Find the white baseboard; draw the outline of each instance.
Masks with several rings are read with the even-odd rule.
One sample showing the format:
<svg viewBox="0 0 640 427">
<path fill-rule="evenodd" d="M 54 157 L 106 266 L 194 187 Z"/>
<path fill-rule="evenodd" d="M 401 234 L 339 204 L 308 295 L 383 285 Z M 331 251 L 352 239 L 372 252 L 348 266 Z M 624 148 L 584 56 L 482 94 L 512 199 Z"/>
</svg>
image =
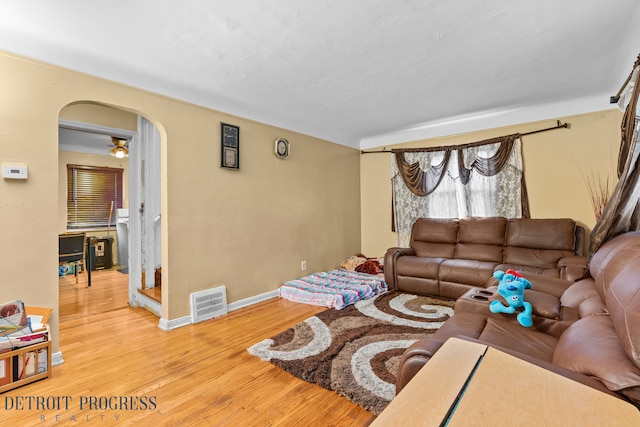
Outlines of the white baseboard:
<svg viewBox="0 0 640 427">
<path fill-rule="evenodd" d="M 180 318 L 169 320 L 162 318 L 160 318 L 158 326 L 162 331 L 167 331 L 191 324 L 191 316 L 185 316 Z"/>
<path fill-rule="evenodd" d="M 238 309 L 250 306 L 254 304 L 278 297 L 278 291 L 274 290 L 266 293 L 261 294 L 228 304 L 228 311 L 234 311 Z"/>
<path fill-rule="evenodd" d="M 144 308 L 153 313 L 159 317 L 161 317 L 162 313 L 161 303 L 150 298 L 143 294 L 138 292 L 136 296 L 136 305 L 139 307 Z"/>
<path fill-rule="evenodd" d="M 60 351 L 59 351 L 55 353 L 52 353 L 51 358 L 51 363 L 52 367 L 55 366 L 59 365 L 65 362 L 62 356 L 62 352 Z"/>
<path fill-rule="evenodd" d="M 251 297 L 226 305 L 228 312 L 233 311 L 250 306 L 254 304 L 278 297 L 278 290 L 268 292 Z M 183 317 L 169 320 L 160 318 L 158 328 L 164 331 L 168 331 L 191 324 L 192 324 L 191 316 L 185 316 Z"/>
</svg>

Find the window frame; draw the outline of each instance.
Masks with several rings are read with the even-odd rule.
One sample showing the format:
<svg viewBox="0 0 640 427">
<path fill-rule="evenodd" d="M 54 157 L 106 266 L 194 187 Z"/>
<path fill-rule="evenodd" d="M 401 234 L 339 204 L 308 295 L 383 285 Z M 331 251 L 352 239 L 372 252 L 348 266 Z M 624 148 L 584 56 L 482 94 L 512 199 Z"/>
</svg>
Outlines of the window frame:
<svg viewBox="0 0 640 427">
<path fill-rule="evenodd" d="M 104 166 L 99 166 L 67 164 L 67 216 L 66 225 L 68 230 L 101 229 L 109 227 L 115 221 L 115 209 L 123 208 L 123 183 L 124 169 Z M 101 192 L 103 197 L 98 197 Z M 85 175 L 82 177 L 78 174 Z"/>
</svg>

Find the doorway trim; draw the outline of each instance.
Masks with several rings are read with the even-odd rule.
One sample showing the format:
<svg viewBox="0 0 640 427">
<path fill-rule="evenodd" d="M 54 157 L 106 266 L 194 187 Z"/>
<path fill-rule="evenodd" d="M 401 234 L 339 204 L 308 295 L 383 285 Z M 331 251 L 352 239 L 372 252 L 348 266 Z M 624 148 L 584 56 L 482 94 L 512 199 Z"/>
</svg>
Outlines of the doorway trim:
<svg viewBox="0 0 640 427">
<path fill-rule="evenodd" d="M 137 135 L 137 131 L 130 130 L 106 126 L 85 122 L 76 121 L 62 118 L 58 118 L 58 126 L 63 128 L 88 132 L 118 137 L 126 139 L 130 139 L 136 135 Z"/>
<path fill-rule="evenodd" d="M 100 125 L 92 123 L 59 118 L 58 121 L 58 127 L 63 128 L 116 137 L 132 140 L 136 138 L 138 132 L 131 130 Z M 132 307 L 137 307 L 136 295 L 137 293 L 135 285 L 132 285 L 131 275 L 129 274 L 129 295 L 128 304 Z M 131 237 L 129 232 L 127 245 L 131 248 Z M 129 201 L 130 203 L 132 189 L 128 188 L 129 196 Z M 131 161 L 128 167 L 131 168 Z M 129 203 L 127 204 L 131 207 Z"/>
</svg>

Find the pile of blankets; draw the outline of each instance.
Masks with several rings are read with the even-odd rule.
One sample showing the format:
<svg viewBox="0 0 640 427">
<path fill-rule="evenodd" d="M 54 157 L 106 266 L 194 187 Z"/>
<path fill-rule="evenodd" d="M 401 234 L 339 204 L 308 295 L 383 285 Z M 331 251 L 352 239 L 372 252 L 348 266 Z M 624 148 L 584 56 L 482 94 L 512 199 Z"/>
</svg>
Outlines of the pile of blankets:
<svg viewBox="0 0 640 427">
<path fill-rule="evenodd" d="M 278 291 L 280 296 L 291 301 L 314 305 L 325 306 L 331 308 L 341 309 L 358 301 L 370 298 L 388 290 L 382 272 L 382 266 L 378 260 L 364 258 L 365 261 L 350 259 L 344 262 L 341 269 L 327 272 L 320 272 L 284 283 L 280 286 Z M 357 271 L 359 267 L 362 271 Z M 375 273 L 366 273 L 370 271 Z"/>
<path fill-rule="evenodd" d="M 350 257 L 342 263 L 341 267 L 344 269 L 368 274 L 382 274 L 384 265 L 384 258 L 369 258 L 364 255 L 360 254 L 355 256 Z"/>
</svg>

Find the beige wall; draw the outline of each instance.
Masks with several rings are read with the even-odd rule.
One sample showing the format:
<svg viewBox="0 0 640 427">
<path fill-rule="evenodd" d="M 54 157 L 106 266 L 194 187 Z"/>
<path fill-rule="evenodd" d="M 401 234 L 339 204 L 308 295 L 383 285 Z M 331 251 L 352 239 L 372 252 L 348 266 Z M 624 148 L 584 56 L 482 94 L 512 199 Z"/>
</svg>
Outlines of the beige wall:
<svg viewBox="0 0 640 427">
<path fill-rule="evenodd" d="M 283 281 L 301 276 L 300 261 L 307 260 L 307 273 L 338 267 L 343 259 L 358 252 L 360 247 L 359 151 L 307 136 L 199 107 L 107 81 L 0 52 L 0 162 L 23 162 L 30 168 L 27 182 L 0 180 L 0 267 L 4 273 L 0 288 L 4 300 L 23 299 L 27 304 L 52 307 L 54 311 L 51 321 L 54 352 L 59 350 L 57 254 L 57 235 L 60 228 L 59 193 L 58 115 L 66 105 L 81 101 L 95 102 L 143 115 L 156 125 L 162 137 L 163 318 L 170 320 L 189 315 L 189 293 L 222 284 L 227 286 L 229 303 L 275 290 Z M 220 121 L 241 126 L 240 171 L 220 169 Z M 276 137 L 285 137 L 292 143 L 291 156 L 284 161 L 273 155 L 273 143 Z"/>
<path fill-rule="evenodd" d="M 573 218 L 589 232 L 596 223 L 585 181 L 593 172 L 604 180 L 609 175 L 611 187 L 618 181 L 615 174 L 620 135 L 621 112 L 613 110 L 560 118 L 561 122 L 570 124 L 570 129 L 561 129 L 522 137 L 524 167 L 532 218 L 549 218 L 566 217 Z M 391 154 L 363 154 L 361 160 L 362 234 L 362 252 L 368 256 L 383 256 L 387 248 L 397 245 L 395 234 L 391 232 Z M 418 141 L 392 147 L 421 147 L 455 145 L 472 142 L 514 133 L 524 133 L 553 126 L 557 123 L 553 120 L 529 123 L 484 131 Z"/>
<path fill-rule="evenodd" d="M 89 102 L 78 102 L 66 106 L 60 112 L 59 117 L 64 119 L 120 129 L 137 131 L 137 115 L 120 109 Z"/>
</svg>

